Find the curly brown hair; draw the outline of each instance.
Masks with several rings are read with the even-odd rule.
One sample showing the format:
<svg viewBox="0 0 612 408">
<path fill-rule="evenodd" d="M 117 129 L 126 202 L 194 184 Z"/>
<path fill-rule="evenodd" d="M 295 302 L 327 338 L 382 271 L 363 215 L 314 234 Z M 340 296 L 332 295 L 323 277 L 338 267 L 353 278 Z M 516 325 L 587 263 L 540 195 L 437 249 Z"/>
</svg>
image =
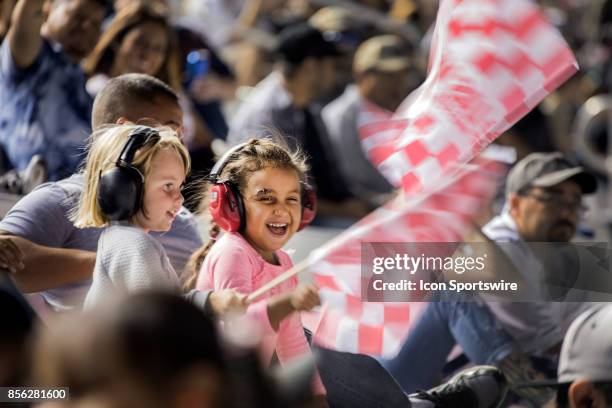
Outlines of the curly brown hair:
<svg viewBox="0 0 612 408">
<path fill-rule="evenodd" d="M 301 185 L 304 186 L 307 181 L 307 175 L 308 168 L 305 157 L 300 151 L 291 152 L 279 137 L 277 141 L 266 138 L 260 139 L 251 139 L 245 143 L 229 157 L 219 177 L 224 182 L 232 183 L 241 195 L 245 190 L 250 176 L 256 172 L 268 168 L 276 168 L 294 170 L 298 176 Z M 209 232 L 211 239 L 192 255 L 186 267 L 186 274 L 187 278 L 184 289 L 194 289 L 199 271 L 205 258 L 215 241 L 220 229 L 215 223 L 211 221 Z M 208 214 L 208 192 L 212 185 L 210 181 L 205 181 L 202 187 L 204 198 L 200 201 L 199 214 Z"/>
</svg>

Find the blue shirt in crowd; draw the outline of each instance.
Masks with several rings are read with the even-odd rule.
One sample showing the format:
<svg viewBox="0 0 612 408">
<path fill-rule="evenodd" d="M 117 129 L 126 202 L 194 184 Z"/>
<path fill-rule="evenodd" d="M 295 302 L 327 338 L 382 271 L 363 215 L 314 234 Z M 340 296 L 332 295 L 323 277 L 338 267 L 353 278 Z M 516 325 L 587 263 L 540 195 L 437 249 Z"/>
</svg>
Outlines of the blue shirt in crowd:
<svg viewBox="0 0 612 408">
<path fill-rule="evenodd" d="M 20 170 L 24 169 L 34 155 L 41 154 L 46 161 L 50 180 L 57 180 L 73 173 L 84 158 L 84 148 L 86 140 L 91 131 L 90 124 L 93 100 L 85 90 L 85 75 L 79 66 L 72 63 L 51 43 L 44 41 L 40 53 L 32 65 L 25 69 L 20 69 L 13 60 L 8 41 L 4 41 L 0 49 L 0 130 L 0 143 L 12 166 Z"/>
</svg>

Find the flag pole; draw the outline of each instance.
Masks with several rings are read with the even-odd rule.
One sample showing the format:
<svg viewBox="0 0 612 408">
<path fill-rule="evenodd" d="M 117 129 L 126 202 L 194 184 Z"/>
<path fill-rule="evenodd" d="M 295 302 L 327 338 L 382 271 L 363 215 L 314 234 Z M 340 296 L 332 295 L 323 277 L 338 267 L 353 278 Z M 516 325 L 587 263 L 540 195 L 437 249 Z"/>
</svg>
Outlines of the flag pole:
<svg viewBox="0 0 612 408">
<path fill-rule="evenodd" d="M 247 296 L 247 304 L 252 302 L 273 288 L 277 286 L 308 268 L 310 264 L 308 257 L 283 273 L 270 281 Z"/>
</svg>

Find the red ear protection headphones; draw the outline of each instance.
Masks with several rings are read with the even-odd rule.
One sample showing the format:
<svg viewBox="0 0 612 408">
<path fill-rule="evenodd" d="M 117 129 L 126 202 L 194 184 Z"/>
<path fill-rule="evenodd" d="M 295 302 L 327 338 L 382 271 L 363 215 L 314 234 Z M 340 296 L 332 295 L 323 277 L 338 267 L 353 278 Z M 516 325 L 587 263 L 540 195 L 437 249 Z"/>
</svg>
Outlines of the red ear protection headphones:
<svg viewBox="0 0 612 408">
<path fill-rule="evenodd" d="M 233 156 L 247 145 L 247 143 L 242 143 L 230 149 L 215 165 L 211 171 L 210 176 L 210 180 L 213 185 L 210 192 L 209 210 L 213 220 L 216 223 L 224 230 L 231 232 L 242 231 L 246 225 L 246 216 L 244 203 L 237 186 L 232 182 L 221 180 L 220 176 L 223 170 Z M 307 185 L 303 187 L 302 196 L 302 211 L 300 224 L 298 230 L 302 230 L 315 218 L 316 212 L 316 195 L 314 189 Z"/>
</svg>

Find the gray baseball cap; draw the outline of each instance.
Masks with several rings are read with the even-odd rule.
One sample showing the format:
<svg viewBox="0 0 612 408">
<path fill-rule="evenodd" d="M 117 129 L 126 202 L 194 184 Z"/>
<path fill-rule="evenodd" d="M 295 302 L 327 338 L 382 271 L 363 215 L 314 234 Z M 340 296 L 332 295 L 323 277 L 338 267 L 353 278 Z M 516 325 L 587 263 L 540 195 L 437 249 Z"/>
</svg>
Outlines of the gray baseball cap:
<svg viewBox="0 0 612 408">
<path fill-rule="evenodd" d="M 570 383 L 579 379 L 583 379 L 593 382 L 612 382 L 612 305 L 607 305 L 603 307 L 591 309 L 577 317 L 570 326 L 564 338 L 558 368 L 558 375 L 557 380 L 532 382 L 519 385 L 513 388 L 538 387 L 553 387 Z"/>
<path fill-rule="evenodd" d="M 520 160 L 509 172 L 506 183 L 506 196 L 531 187 L 551 187 L 567 180 L 573 180 L 579 184 L 584 194 L 594 193 L 597 188 L 597 182 L 594 176 L 583 169 L 583 168 L 572 163 L 568 160 L 559 152 L 552 153 L 533 153 Z"/>
</svg>

